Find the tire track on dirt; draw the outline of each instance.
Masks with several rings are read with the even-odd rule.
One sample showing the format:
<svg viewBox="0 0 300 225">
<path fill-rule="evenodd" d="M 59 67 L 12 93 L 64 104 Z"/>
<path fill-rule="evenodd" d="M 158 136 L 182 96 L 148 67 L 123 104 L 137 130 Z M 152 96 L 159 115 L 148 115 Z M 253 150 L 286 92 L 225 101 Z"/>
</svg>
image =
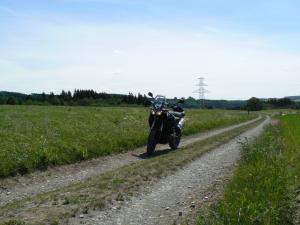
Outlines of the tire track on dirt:
<svg viewBox="0 0 300 225">
<path fill-rule="evenodd" d="M 240 157 L 241 140 L 250 140 L 260 135 L 266 125 L 270 123 L 269 117 L 258 126 L 242 134 L 237 138 L 205 154 L 174 174 L 162 179 L 151 187 L 145 188 L 149 190 L 137 196 L 133 197 L 120 208 L 111 207 L 111 209 L 103 211 L 94 211 L 85 218 L 72 218 L 69 224 L 86 224 L 109 225 L 123 225 L 127 224 L 134 225 L 146 224 L 151 225 L 164 225 L 174 223 L 179 214 L 186 215 L 190 212 L 191 206 L 195 205 L 191 196 L 197 196 L 203 199 L 209 198 L 209 196 L 203 196 L 207 189 L 220 180 L 232 173 Z"/>
<path fill-rule="evenodd" d="M 28 175 L 4 179 L 0 181 L 0 206 L 4 206 L 8 203 L 28 197 L 58 189 L 87 179 L 121 167 L 140 160 L 144 160 L 146 158 L 144 153 L 146 147 L 144 146 L 125 153 L 115 155 L 102 157 L 95 159 L 69 165 L 51 168 L 44 172 L 38 171 Z M 242 123 L 197 134 L 188 136 L 183 138 L 180 146 L 183 147 L 198 141 L 200 141 L 231 130 L 254 122 L 262 118 L 259 116 L 258 118 Z M 156 154 L 159 154 L 159 151 L 169 147 L 166 145 L 158 145 Z"/>
</svg>

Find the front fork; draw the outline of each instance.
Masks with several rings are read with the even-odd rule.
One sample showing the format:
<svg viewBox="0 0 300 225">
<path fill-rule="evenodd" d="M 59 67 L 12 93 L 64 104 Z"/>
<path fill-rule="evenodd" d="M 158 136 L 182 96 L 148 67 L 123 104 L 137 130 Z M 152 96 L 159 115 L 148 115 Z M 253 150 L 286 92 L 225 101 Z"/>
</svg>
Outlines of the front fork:
<svg viewBox="0 0 300 225">
<path fill-rule="evenodd" d="M 154 128 L 160 129 L 159 130 L 161 133 L 163 129 L 163 124 L 162 120 L 157 118 L 157 116 L 153 116 L 153 120 L 151 121 L 151 118 L 149 121 L 151 122 L 150 127 L 150 131 L 151 130 Z"/>
</svg>

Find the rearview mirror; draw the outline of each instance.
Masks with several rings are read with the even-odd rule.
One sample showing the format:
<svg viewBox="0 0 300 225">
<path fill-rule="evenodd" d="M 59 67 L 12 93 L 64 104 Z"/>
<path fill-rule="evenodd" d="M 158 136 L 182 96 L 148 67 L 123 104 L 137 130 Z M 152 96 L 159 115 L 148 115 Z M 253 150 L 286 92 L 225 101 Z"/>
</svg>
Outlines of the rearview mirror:
<svg viewBox="0 0 300 225">
<path fill-rule="evenodd" d="M 148 92 L 148 95 L 153 98 L 153 94 L 150 92 Z"/>
</svg>

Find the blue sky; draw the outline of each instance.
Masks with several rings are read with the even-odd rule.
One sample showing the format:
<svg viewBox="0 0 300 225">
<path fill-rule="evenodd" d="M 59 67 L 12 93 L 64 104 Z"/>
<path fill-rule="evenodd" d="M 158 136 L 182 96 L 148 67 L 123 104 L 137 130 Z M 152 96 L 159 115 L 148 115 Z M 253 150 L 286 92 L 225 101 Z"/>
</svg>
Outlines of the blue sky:
<svg viewBox="0 0 300 225">
<path fill-rule="evenodd" d="M 215 0 L 208 1 L 134 0 L 73 0 L 25 1 L 0 0 L 0 90 L 17 91 L 28 93 L 47 91 L 59 92 L 63 89 L 92 88 L 101 91 L 120 93 L 137 92 L 145 93 L 149 90 L 170 96 L 197 96 L 193 93 L 197 76 L 204 76 L 211 92 L 207 98 L 244 99 L 252 96 L 265 97 L 279 97 L 300 94 L 300 46 L 299 41 L 300 33 L 300 1 L 261 0 L 245 1 L 231 0 L 227 1 Z"/>
</svg>

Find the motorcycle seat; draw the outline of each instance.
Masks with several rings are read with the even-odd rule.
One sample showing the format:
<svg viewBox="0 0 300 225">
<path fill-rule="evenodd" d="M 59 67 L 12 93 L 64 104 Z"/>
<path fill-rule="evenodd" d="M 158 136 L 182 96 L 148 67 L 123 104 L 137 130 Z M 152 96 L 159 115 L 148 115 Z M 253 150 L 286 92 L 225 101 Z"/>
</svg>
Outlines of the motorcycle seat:
<svg viewBox="0 0 300 225">
<path fill-rule="evenodd" d="M 186 115 L 185 114 L 184 112 L 176 112 L 173 111 L 169 113 L 178 118 L 182 118 Z"/>
</svg>

